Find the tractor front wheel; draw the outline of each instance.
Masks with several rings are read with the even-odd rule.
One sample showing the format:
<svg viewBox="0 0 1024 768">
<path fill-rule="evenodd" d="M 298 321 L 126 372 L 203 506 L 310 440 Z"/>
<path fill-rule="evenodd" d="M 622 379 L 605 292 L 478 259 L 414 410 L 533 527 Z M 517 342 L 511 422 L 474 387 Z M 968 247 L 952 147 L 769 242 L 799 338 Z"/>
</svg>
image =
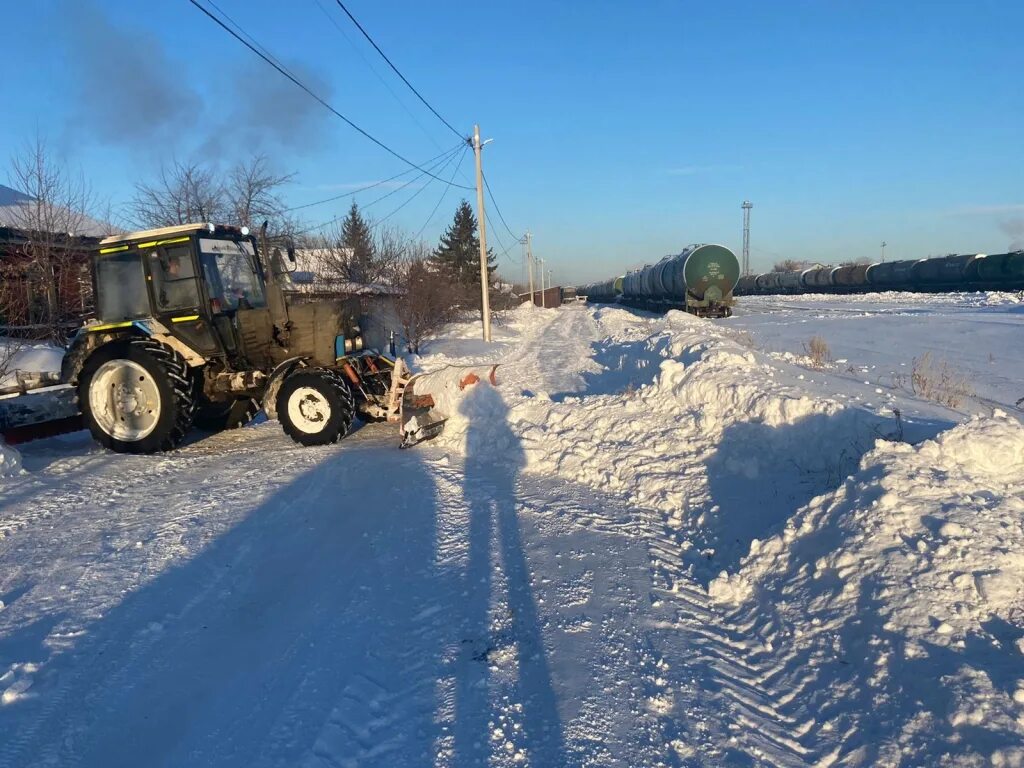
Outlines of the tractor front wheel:
<svg viewBox="0 0 1024 768">
<path fill-rule="evenodd" d="M 354 399 L 350 387 L 339 374 L 329 369 L 317 368 L 312 369 L 304 368 L 294 372 L 285 379 L 278 393 L 276 403 L 277 415 L 285 432 L 296 442 L 305 446 L 325 445 L 335 443 L 346 435 L 351 427 L 355 411 Z"/>
</svg>

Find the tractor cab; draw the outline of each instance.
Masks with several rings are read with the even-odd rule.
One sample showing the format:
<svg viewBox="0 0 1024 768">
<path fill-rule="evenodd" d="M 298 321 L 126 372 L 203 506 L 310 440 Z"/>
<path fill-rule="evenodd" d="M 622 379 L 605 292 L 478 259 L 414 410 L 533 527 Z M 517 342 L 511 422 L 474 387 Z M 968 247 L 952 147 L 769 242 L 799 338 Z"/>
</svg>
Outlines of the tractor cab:
<svg viewBox="0 0 1024 768">
<path fill-rule="evenodd" d="M 236 316 L 239 311 L 267 308 L 267 287 L 255 240 L 246 228 L 196 224 L 163 228 L 107 238 L 101 242 L 94 264 L 96 308 L 99 325 L 110 329 L 145 324 L 183 343 L 204 357 L 225 358 L 238 352 L 239 344 Z"/>
</svg>

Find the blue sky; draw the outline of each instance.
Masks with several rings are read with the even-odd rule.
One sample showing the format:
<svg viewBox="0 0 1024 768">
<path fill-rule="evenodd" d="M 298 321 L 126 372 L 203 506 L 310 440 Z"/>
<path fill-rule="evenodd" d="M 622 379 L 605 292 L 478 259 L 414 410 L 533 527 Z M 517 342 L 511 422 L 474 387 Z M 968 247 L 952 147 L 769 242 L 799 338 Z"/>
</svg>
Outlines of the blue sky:
<svg viewBox="0 0 1024 768">
<path fill-rule="evenodd" d="M 348 0 L 348 6 L 412 82 L 450 122 L 468 133 L 475 121 L 494 142 L 485 148 L 485 169 L 503 213 L 513 231 L 533 230 L 536 255 L 549 259 L 557 278 L 568 282 L 602 278 L 677 250 L 692 241 L 717 242 L 741 250 L 741 201 L 752 200 L 752 263 L 764 269 L 781 257 L 833 260 L 877 256 L 884 238 L 889 259 L 954 252 L 999 252 L 1024 238 L 1024 88 L 1019 55 L 1024 2 L 671 2 L 667 0 L 479 3 Z M 163 161 L 198 158 L 223 166 L 254 151 L 266 152 L 278 170 L 297 174 L 286 198 L 298 205 L 397 174 L 405 167 L 297 91 L 184 0 L 41 0 L 5 7 L 4 119 L 0 123 L 0 158 L 7 158 L 38 130 L 61 156 L 116 205 L 130 198 L 134 181 L 154 176 Z M 457 139 L 406 90 L 330 0 L 216 0 L 219 6 L 347 116 L 417 163 L 455 146 Z M 462 190 L 450 190 L 432 221 L 427 218 L 443 188 L 433 182 L 390 220 L 433 241 L 447 225 Z M 345 201 L 304 210 L 311 225 L 332 218 L 348 205 Z M 417 184 L 379 203 L 368 212 L 384 216 L 419 188 Z M 519 247 L 513 247 L 501 267 L 510 278 L 521 275 Z M 491 228 L 507 247 L 513 240 L 491 212 Z M 473 174 L 468 154 L 457 180 L 469 184 Z M 356 198 L 364 205 L 381 194 L 374 189 Z"/>
</svg>

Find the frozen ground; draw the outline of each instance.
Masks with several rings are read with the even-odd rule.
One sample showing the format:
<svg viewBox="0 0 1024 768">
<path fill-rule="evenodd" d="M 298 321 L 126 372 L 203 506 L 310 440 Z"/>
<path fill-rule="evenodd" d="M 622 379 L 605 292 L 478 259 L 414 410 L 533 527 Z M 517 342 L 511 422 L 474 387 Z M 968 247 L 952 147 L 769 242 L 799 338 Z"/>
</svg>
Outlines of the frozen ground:
<svg viewBox="0 0 1024 768">
<path fill-rule="evenodd" d="M 975 393 L 976 412 L 990 412 L 994 406 L 1012 410 L 1024 395 L 1024 298 L 1017 294 L 1001 292 L 930 294 L 894 292 L 844 296 L 824 295 L 744 297 L 738 300 L 736 315 L 728 321 L 729 326 L 748 330 L 759 348 L 779 354 L 804 354 L 804 346 L 814 334 L 823 337 L 833 353 L 836 371 L 852 381 L 868 382 L 883 389 L 908 388 L 914 359 L 929 353 L 934 361 L 944 361 L 965 378 Z"/>
<path fill-rule="evenodd" d="M 386 424 L 364 427 L 334 448 L 298 449 L 271 423 L 206 437 L 164 457 L 128 457 L 99 452 L 79 435 L 24 446 L 24 473 L 3 481 L 0 494 L 0 765 L 511 766 L 727 766 L 1022 765 L 1024 755 L 1024 427 L 1002 412 L 965 421 L 965 413 L 993 411 L 985 401 L 969 400 L 956 412 L 850 375 L 844 367 L 812 371 L 800 358 L 756 350 L 772 315 L 713 323 L 674 313 L 662 318 L 577 306 L 555 311 L 522 309 L 496 327 L 497 345 L 485 350 L 468 324 L 429 348 L 422 367 L 500 359 L 499 388 L 473 387 L 440 439 L 403 452 Z"/>
</svg>

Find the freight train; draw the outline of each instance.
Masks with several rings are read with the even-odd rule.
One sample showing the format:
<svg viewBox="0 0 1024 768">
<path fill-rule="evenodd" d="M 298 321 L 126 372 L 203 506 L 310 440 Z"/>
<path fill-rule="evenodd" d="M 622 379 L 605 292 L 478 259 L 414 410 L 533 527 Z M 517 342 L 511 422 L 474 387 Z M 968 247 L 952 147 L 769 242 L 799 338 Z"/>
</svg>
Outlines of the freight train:
<svg viewBox="0 0 1024 768">
<path fill-rule="evenodd" d="M 656 263 L 606 281 L 576 287 L 576 294 L 594 303 L 616 303 L 635 308 L 653 311 L 665 311 L 669 309 L 681 309 L 699 316 L 712 317 L 728 317 L 731 313 L 734 289 L 740 276 L 739 260 L 731 251 L 723 246 L 710 244 L 697 244 L 686 247 L 680 254 L 667 256 Z"/>
<path fill-rule="evenodd" d="M 987 290 L 1024 291 L 1024 250 L 996 255 L 969 254 L 910 260 L 838 266 L 816 266 L 803 270 L 766 273 L 741 277 L 734 291 L 735 295 L 768 295 L 814 293 L 857 293 L 891 291 L 934 292 Z"/>
</svg>

